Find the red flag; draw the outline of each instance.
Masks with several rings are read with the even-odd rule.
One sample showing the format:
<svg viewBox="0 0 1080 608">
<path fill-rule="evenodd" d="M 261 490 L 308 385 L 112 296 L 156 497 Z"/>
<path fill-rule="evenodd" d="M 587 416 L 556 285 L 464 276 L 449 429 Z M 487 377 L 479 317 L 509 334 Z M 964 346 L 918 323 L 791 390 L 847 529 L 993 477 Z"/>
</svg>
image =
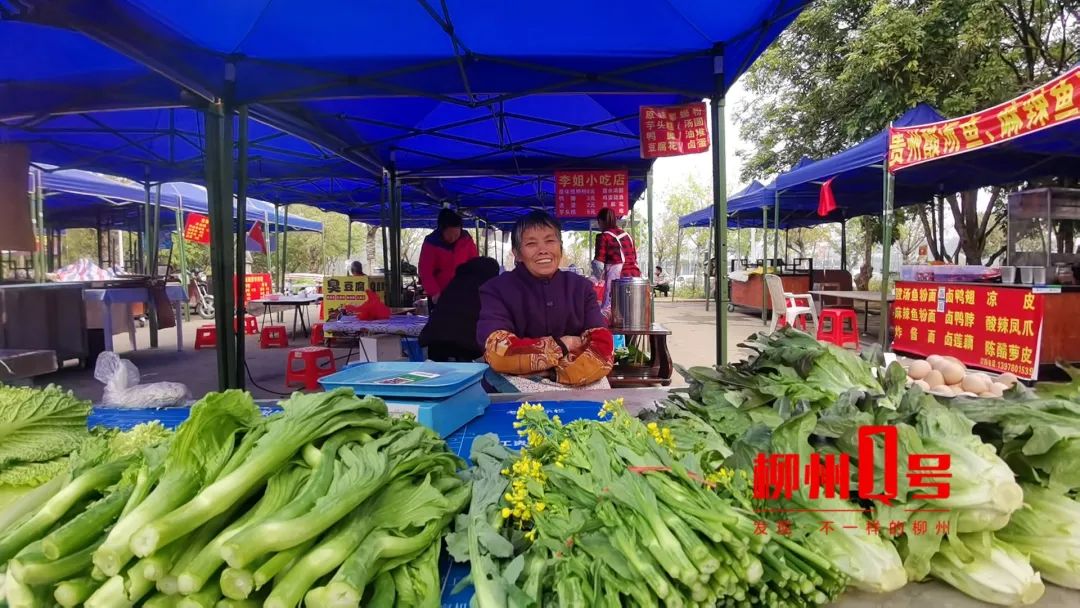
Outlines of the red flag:
<svg viewBox="0 0 1080 608">
<path fill-rule="evenodd" d="M 819 195 L 819 201 L 817 213 L 820 217 L 824 217 L 828 215 L 837 208 L 836 200 L 833 194 L 831 186 L 832 182 L 835 177 L 827 180 L 821 187 Z"/>
<path fill-rule="evenodd" d="M 267 254 L 267 247 L 264 233 L 260 222 L 255 222 L 247 235 L 246 245 L 248 250 L 251 251 L 259 250 Z"/>
<path fill-rule="evenodd" d="M 191 213 L 186 218 L 183 236 L 187 240 L 203 244 L 208 244 L 211 242 L 209 220 L 207 216 Z"/>
</svg>

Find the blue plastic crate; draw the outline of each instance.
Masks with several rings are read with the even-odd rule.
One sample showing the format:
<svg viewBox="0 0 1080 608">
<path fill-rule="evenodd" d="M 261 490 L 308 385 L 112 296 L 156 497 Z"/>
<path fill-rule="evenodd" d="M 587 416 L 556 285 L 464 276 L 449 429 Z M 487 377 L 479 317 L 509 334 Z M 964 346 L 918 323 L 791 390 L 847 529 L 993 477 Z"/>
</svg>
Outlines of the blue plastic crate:
<svg viewBox="0 0 1080 608">
<path fill-rule="evenodd" d="M 340 387 L 350 387 L 359 395 L 374 395 L 385 398 L 402 397 L 410 398 L 445 399 L 480 381 L 489 366 L 481 363 L 444 363 L 427 361 L 423 362 L 382 362 L 358 363 L 318 380 L 328 390 Z"/>
</svg>

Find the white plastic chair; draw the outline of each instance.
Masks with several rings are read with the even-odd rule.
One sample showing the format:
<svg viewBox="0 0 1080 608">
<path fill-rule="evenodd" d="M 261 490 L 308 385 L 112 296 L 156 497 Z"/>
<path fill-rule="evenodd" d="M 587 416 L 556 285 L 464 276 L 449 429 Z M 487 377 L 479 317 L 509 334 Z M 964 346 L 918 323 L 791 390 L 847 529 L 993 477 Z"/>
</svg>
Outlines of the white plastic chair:
<svg viewBox="0 0 1080 608">
<path fill-rule="evenodd" d="M 771 274 L 766 274 L 765 279 L 769 293 L 773 311 L 770 329 L 770 334 L 776 330 L 780 316 L 783 315 L 788 326 L 794 327 L 794 322 L 799 316 L 808 315 L 816 327 L 817 323 L 816 312 L 810 294 L 792 294 L 784 292 L 781 277 Z M 808 306 L 789 305 L 789 298 L 794 303 L 804 299 L 811 305 Z"/>
</svg>

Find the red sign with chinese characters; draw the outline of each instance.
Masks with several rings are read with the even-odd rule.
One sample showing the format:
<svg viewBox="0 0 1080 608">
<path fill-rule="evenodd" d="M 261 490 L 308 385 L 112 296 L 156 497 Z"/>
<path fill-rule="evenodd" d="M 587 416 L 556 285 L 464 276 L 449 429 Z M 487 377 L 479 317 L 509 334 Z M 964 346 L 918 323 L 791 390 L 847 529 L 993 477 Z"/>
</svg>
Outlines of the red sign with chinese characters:
<svg viewBox="0 0 1080 608">
<path fill-rule="evenodd" d="M 641 106 L 640 111 L 640 152 L 642 158 L 656 158 L 692 154 L 707 151 L 710 145 L 705 102 L 698 102 L 675 106 Z"/>
<path fill-rule="evenodd" d="M 256 274 L 245 274 L 245 304 L 259 299 L 272 292 L 272 276 L 268 273 L 258 273 Z M 234 288 L 235 286 L 236 278 L 234 274 Z"/>
<path fill-rule="evenodd" d="M 955 357 L 967 365 L 1000 372 L 1009 372 L 1026 379 L 1037 379 L 1044 305 L 1044 297 L 1028 289 L 1004 287 L 1000 285 L 957 285 L 911 282 L 897 282 L 892 317 L 894 335 L 893 350 L 924 356 L 935 354 Z"/>
<path fill-rule="evenodd" d="M 555 179 L 556 216 L 567 218 L 593 218 L 603 208 L 608 207 L 620 218 L 629 212 L 629 185 L 628 170 L 584 170 L 582 171 L 556 171 Z"/>
<path fill-rule="evenodd" d="M 991 108 L 960 118 L 923 125 L 890 128 L 888 167 L 891 172 L 946 156 L 950 156 L 1025 135 L 1080 118 L 1080 67 L 1075 67 L 1063 75 L 1019 97 Z"/>
<path fill-rule="evenodd" d="M 210 235 L 210 224 L 207 216 L 192 213 L 187 215 L 185 222 L 184 235 L 183 235 L 186 240 L 203 244 L 208 244 L 211 242 Z"/>
</svg>

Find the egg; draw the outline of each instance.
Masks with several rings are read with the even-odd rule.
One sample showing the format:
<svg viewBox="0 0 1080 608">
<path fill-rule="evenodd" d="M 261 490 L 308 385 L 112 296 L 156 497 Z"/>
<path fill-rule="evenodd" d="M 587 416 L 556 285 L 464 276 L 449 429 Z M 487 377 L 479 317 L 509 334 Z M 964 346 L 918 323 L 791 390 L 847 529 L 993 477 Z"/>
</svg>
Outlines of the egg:
<svg viewBox="0 0 1080 608">
<path fill-rule="evenodd" d="M 1009 387 L 999 382 L 992 382 L 990 391 L 993 392 L 998 396 L 1002 396 L 1005 391 L 1009 389 Z"/>
<path fill-rule="evenodd" d="M 908 369 L 908 375 L 915 380 L 922 380 L 932 371 L 932 367 L 927 361 L 921 360 L 913 361 Z"/>
<path fill-rule="evenodd" d="M 962 365 L 949 361 L 942 365 L 940 370 L 946 383 L 952 385 L 961 383 L 965 376 L 965 370 Z"/>
<path fill-rule="evenodd" d="M 997 398 L 999 395 L 991 391 L 987 391 L 989 392 L 984 392 L 979 394 L 978 397 L 983 398 Z"/>
<path fill-rule="evenodd" d="M 962 391 L 958 393 L 957 392 L 957 396 L 967 397 L 971 398 L 975 398 L 979 396 L 978 395 L 972 392 L 968 391 Z"/>
<path fill-rule="evenodd" d="M 946 362 L 945 358 L 939 355 L 931 355 L 926 358 L 926 362 L 930 365 L 932 369 L 936 370 L 940 370 L 941 365 Z"/>
<path fill-rule="evenodd" d="M 930 389 L 945 385 L 945 381 L 941 372 L 937 370 L 931 370 L 923 379 Z"/>
<path fill-rule="evenodd" d="M 1010 388 L 1017 383 L 1018 379 L 1014 374 L 1006 372 L 999 375 L 996 381 Z"/>
<path fill-rule="evenodd" d="M 913 384 L 920 387 L 923 391 L 929 392 L 930 388 L 929 384 L 923 380 L 914 380 Z"/>
<path fill-rule="evenodd" d="M 991 382 L 987 379 L 983 378 L 980 374 L 967 374 L 962 380 L 961 384 L 963 389 L 968 392 L 979 394 L 989 392 Z"/>
<path fill-rule="evenodd" d="M 944 356 L 943 358 L 948 361 L 952 363 L 963 365 L 961 360 L 953 356 Z"/>
</svg>

